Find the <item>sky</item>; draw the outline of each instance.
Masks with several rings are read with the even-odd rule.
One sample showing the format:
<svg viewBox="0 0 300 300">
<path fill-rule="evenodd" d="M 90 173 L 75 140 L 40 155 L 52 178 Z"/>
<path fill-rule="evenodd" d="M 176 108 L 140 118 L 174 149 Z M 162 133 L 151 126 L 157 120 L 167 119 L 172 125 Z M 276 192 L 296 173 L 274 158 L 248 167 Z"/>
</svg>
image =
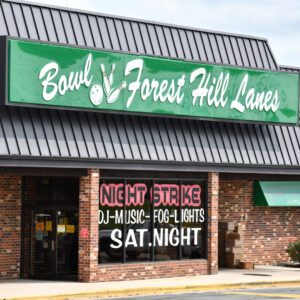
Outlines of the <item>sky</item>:
<svg viewBox="0 0 300 300">
<path fill-rule="evenodd" d="M 278 64 L 300 67 L 300 0 L 39 0 L 31 2 L 43 3 L 74 8 L 108 14 L 123 16 L 194 27 L 204 29 L 252 35 L 267 38 Z"/>
</svg>

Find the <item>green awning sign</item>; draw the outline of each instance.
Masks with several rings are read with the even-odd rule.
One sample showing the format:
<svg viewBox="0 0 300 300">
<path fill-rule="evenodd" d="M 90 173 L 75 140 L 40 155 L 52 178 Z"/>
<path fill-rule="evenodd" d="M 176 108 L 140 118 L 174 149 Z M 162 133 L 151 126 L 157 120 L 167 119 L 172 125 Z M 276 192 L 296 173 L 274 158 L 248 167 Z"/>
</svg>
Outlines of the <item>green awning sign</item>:
<svg viewBox="0 0 300 300">
<path fill-rule="evenodd" d="M 299 78 L 298 74 L 230 67 L 221 65 L 202 64 L 188 61 L 155 57 L 62 46 L 20 40 L 8 39 L 8 57 L 7 104 L 73 107 L 71 108 L 106 110 L 123 112 L 170 115 L 215 119 L 223 119 L 296 124 L 298 120 Z"/>
<path fill-rule="evenodd" d="M 280 206 L 300 206 L 300 181 L 254 181 L 254 206 L 269 206 L 273 207 Z"/>
</svg>

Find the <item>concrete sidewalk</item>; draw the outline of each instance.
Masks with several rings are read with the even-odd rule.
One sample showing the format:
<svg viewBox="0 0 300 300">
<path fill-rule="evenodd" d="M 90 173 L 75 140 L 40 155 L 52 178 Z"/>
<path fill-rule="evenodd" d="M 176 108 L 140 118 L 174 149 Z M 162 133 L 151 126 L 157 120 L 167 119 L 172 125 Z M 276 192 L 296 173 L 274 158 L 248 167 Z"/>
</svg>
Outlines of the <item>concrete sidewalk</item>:
<svg viewBox="0 0 300 300">
<path fill-rule="evenodd" d="M 248 288 L 253 287 L 282 286 L 300 286 L 300 268 L 272 266 L 258 266 L 253 270 L 227 269 L 221 269 L 217 275 L 206 275 L 158 279 L 129 281 L 88 283 L 76 282 L 50 281 L 26 280 L 22 280 L 0 281 L 0 299 L 66 299 L 86 297 L 96 297 L 103 298 L 115 296 L 123 296 L 147 294 L 174 293 L 193 291 L 201 291 Z"/>
</svg>

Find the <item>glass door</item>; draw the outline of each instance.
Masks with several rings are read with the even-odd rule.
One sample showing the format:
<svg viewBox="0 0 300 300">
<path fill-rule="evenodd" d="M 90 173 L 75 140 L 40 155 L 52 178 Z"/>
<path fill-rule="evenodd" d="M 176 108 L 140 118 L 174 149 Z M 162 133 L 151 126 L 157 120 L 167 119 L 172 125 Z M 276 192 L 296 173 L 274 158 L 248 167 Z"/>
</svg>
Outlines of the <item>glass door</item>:
<svg viewBox="0 0 300 300">
<path fill-rule="evenodd" d="M 57 237 L 56 239 L 57 243 L 57 247 L 56 249 L 57 253 L 56 257 L 57 273 L 57 278 L 68 280 L 77 280 L 78 268 L 78 212 L 62 210 L 57 210 Z"/>
<path fill-rule="evenodd" d="M 47 210 L 32 210 L 31 235 L 31 248 L 30 246 L 31 254 L 31 277 L 36 278 L 40 278 L 51 279 L 55 276 L 56 270 L 55 257 L 56 253 L 55 249 L 56 243 L 56 220 L 55 211 Z"/>
<path fill-rule="evenodd" d="M 32 210 L 31 235 L 31 245 L 30 249 L 31 265 L 31 277 L 41 279 L 52 279 L 75 280 L 77 279 L 78 261 L 78 212 L 69 210 Z"/>
</svg>

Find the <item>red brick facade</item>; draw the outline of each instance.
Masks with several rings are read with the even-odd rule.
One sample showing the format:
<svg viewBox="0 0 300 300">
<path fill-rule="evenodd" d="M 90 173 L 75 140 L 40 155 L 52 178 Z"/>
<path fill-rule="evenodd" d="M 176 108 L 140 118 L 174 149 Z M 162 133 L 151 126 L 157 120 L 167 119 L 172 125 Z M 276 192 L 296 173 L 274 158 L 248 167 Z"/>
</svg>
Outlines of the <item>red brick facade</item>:
<svg viewBox="0 0 300 300">
<path fill-rule="evenodd" d="M 79 234 L 79 281 L 103 281 L 144 279 L 166 277 L 207 274 L 209 273 L 214 274 L 217 272 L 218 242 L 217 230 L 218 218 L 218 173 L 213 173 L 209 174 L 208 187 L 208 228 L 209 232 L 208 237 L 208 260 L 203 259 L 199 260 L 192 260 L 138 263 L 106 265 L 98 265 L 98 234 L 99 184 L 99 170 L 91 169 L 86 177 L 80 178 L 79 231 L 84 228 L 89 229 L 89 234 L 88 238 L 82 238 Z"/>
<path fill-rule="evenodd" d="M 0 280 L 19 278 L 20 274 L 21 226 L 21 176 L 0 175 Z"/>
<path fill-rule="evenodd" d="M 285 251 L 291 237 L 299 237 L 300 229 L 300 208 L 294 207 L 253 207 L 253 181 L 241 180 L 219 180 L 219 173 L 208 173 L 208 216 L 207 220 L 208 230 L 208 259 L 173 261 L 147 262 L 124 264 L 98 265 L 98 234 L 99 184 L 100 174 L 98 169 L 90 169 L 87 176 L 80 178 L 79 213 L 79 231 L 85 227 L 89 232 L 88 238 L 83 238 L 79 233 L 79 254 L 78 277 L 80 281 L 101 281 L 141 279 L 206 274 L 215 274 L 218 270 L 218 221 L 232 221 L 237 225 L 242 225 L 244 229 L 244 253 L 243 260 L 252 261 L 258 264 L 264 264 L 288 261 L 289 258 Z M 7 279 L 20 278 L 21 220 L 21 176 L 0 175 L 0 279 Z M 28 237 L 30 218 L 24 214 L 24 258 L 23 262 L 24 276 L 28 275 L 28 250 L 29 242 Z M 26 184 L 25 198 L 31 201 L 35 196 L 35 188 L 27 177 Z"/>
<path fill-rule="evenodd" d="M 241 180 L 220 180 L 219 203 L 219 221 L 233 221 L 236 225 L 241 224 L 244 228 L 244 249 L 243 260 L 251 261 L 257 264 L 272 264 L 278 262 L 285 262 L 290 259 L 285 251 L 291 237 L 300 237 L 300 207 L 254 207 L 253 202 L 253 181 Z"/>
</svg>

